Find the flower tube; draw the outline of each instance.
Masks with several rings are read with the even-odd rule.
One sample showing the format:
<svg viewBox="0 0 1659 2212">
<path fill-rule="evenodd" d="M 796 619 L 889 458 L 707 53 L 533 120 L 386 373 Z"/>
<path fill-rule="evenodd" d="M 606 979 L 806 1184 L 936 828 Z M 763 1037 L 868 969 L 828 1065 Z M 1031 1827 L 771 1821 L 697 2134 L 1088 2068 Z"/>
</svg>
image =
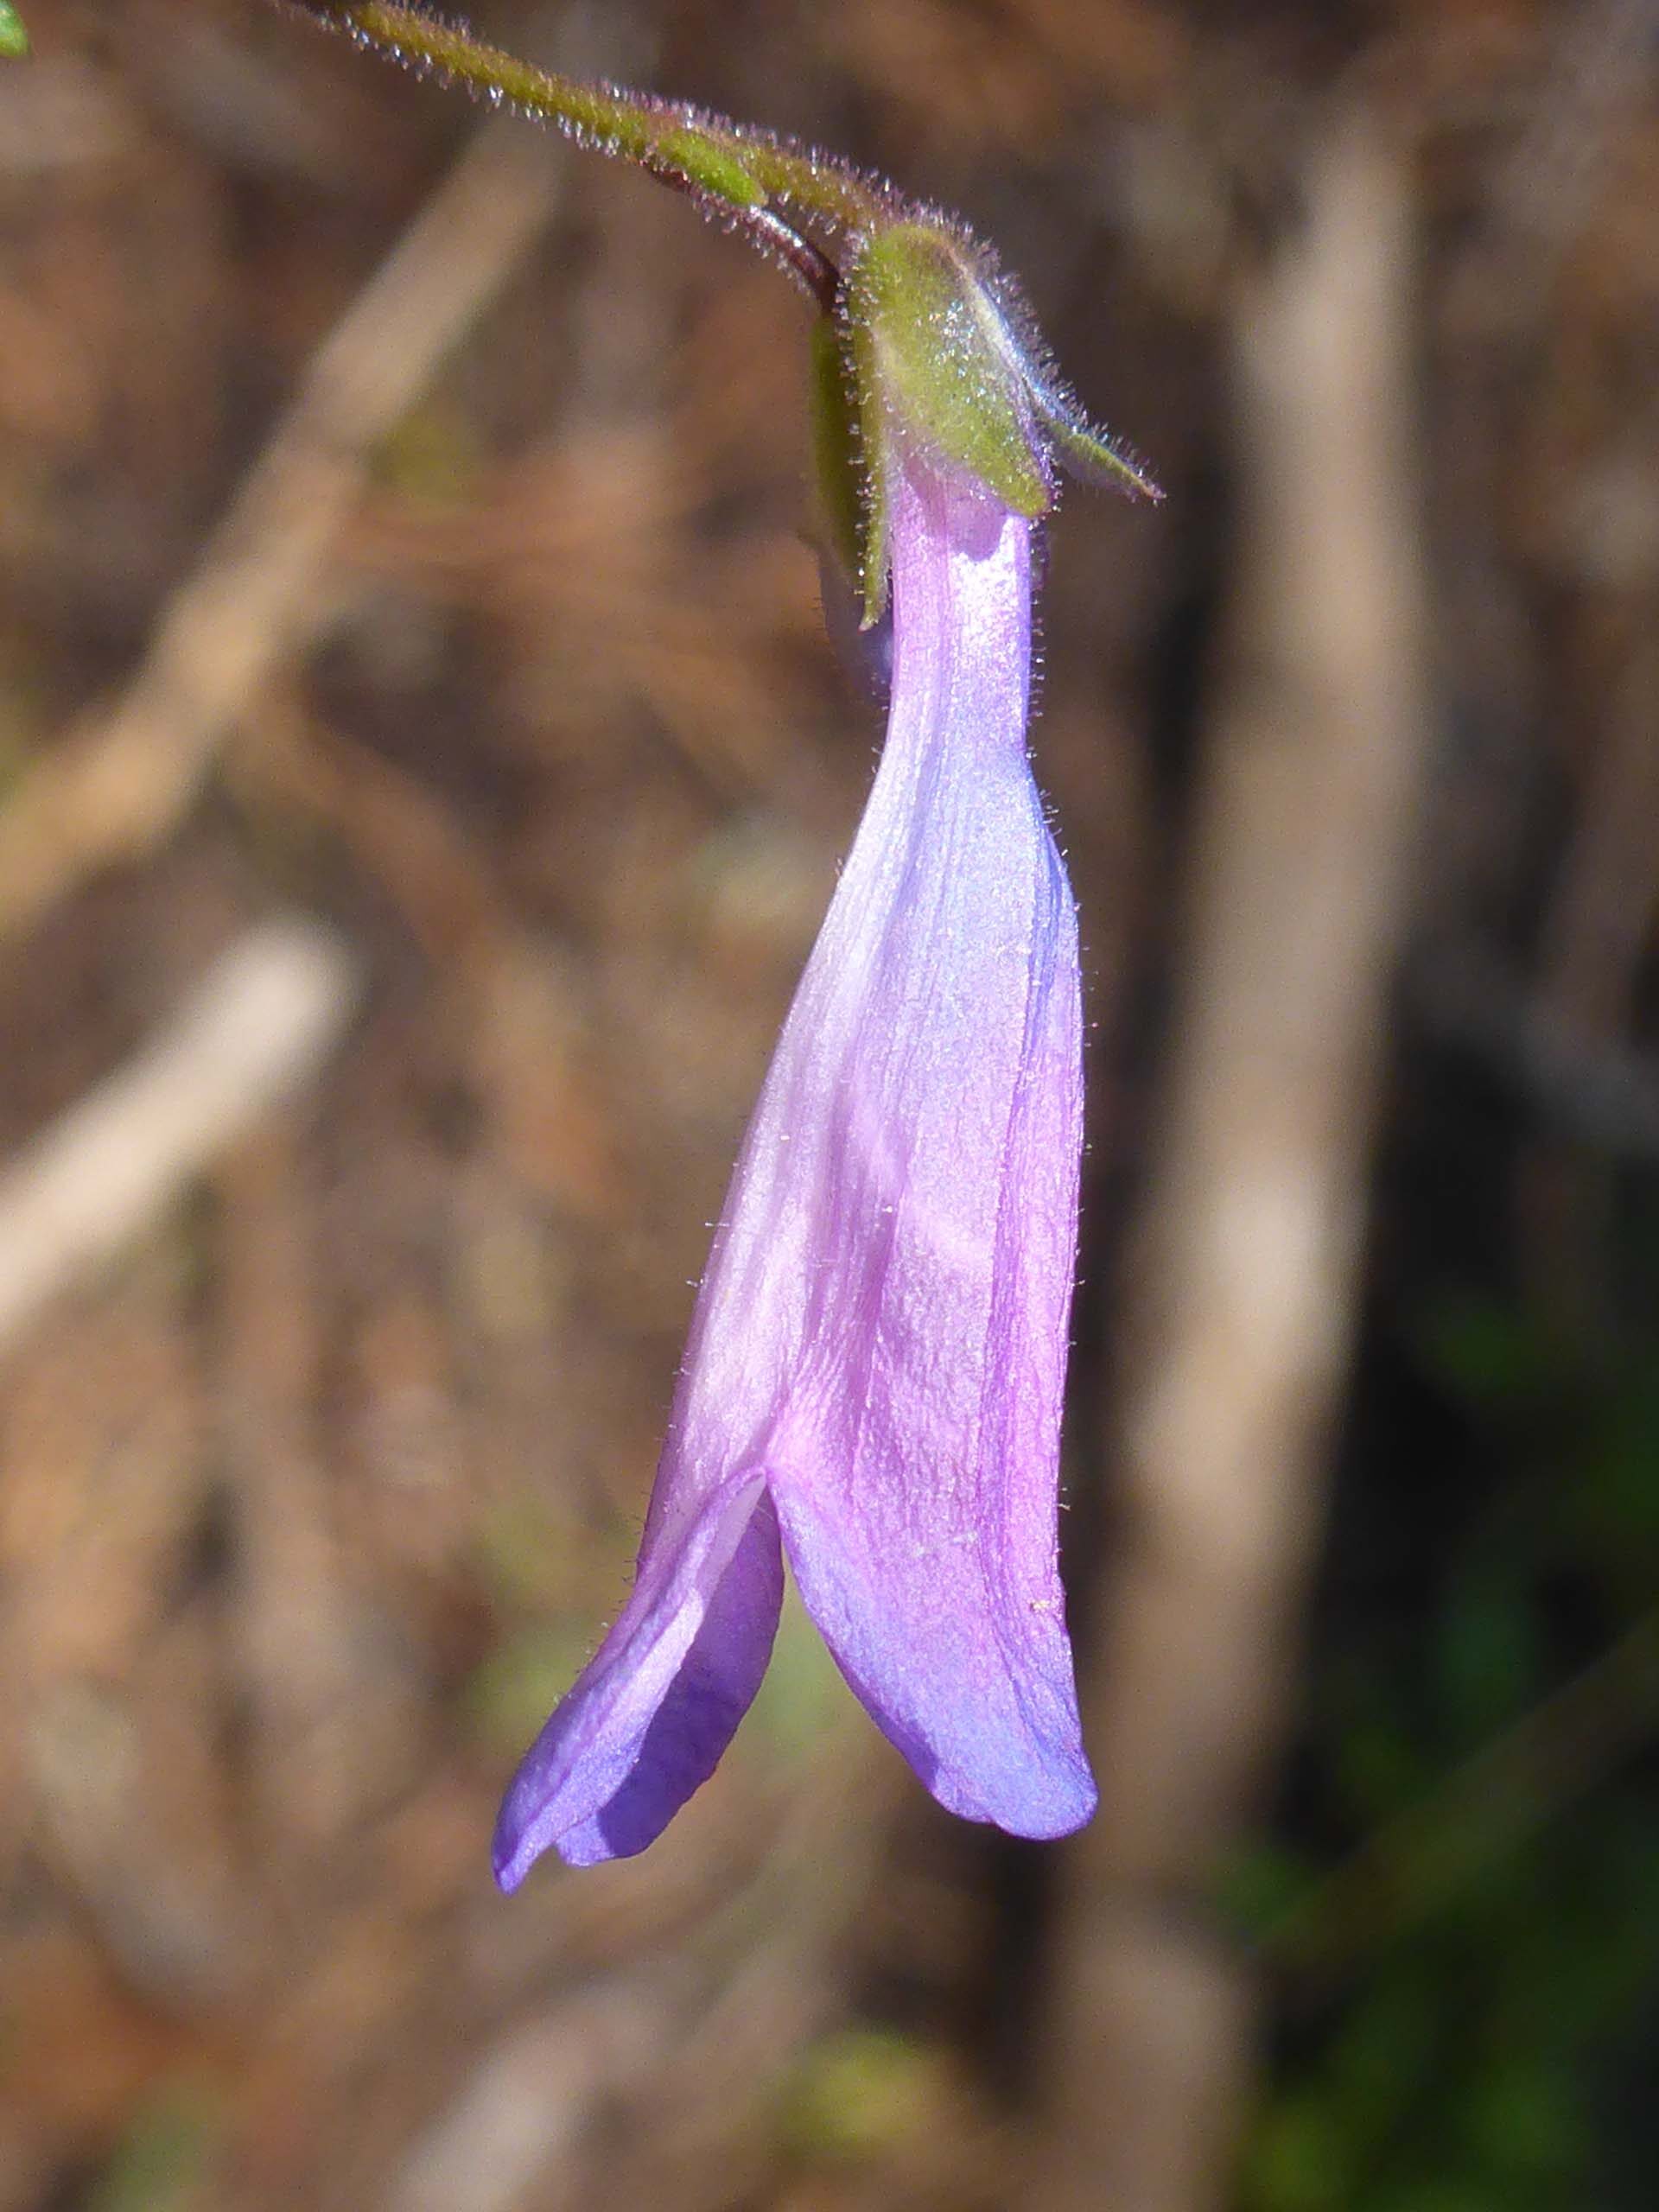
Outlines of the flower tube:
<svg viewBox="0 0 1659 2212">
<path fill-rule="evenodd" d="M 777 1624 L 785 1554 L 805 1604 L 854 1691 L 938 1800 L 955 1812 L 1030 1837 L 1069 1833 L 1093 1811 L 1056 1563 L 1058 1451 L 1074 1255 L 1081 1113 L 1080 1001 L 1074 905 L 1026 754 L 1032 649 L 1032 525 L 961 467 L 897 439 L 889 489 L 893 664 L 887 741 L 862 822 L 785 1027 L 743 1147 L 702 1288 L 628 1604 L 520 1768 L 497 1827 L 495 1870 L 510 1889 L 547 1848 L 577 1866 L 641 1851 L 710 1772 L 760 1684 Z"/>
</svg>

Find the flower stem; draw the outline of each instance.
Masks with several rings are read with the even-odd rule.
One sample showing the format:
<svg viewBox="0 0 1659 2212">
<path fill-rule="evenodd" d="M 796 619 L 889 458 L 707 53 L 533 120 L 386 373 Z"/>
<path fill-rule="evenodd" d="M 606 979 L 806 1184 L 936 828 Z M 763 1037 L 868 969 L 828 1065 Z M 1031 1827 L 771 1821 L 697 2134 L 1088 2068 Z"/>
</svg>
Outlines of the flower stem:
<svg viewBox="0 0 1659 2212">
<path fill-rule="evenodd" d="M 385 4 L 383 0 L 289 0 L 315 17 L 411 69 L 448 78 L 492 100 L 552 123 L 582 143 L 632 162 L 738 226 L 785 261 L 816 292 L 829 259 L 767 206 L 774 199 L 817 218 L 836 232 L 865 231 L 893 207 L 890 190 L 830 156 L 736 124 L 691 105 L 607 86 L 588 86 L 517 59 L 416 6 Z"/>
</svg>

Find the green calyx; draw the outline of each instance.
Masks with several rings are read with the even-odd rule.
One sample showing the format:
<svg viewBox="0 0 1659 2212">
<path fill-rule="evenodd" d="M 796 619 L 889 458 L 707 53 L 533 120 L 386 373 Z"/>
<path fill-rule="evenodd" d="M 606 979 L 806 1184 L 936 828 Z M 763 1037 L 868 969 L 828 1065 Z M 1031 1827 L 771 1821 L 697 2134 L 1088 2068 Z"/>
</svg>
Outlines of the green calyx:
<svg viewBox="0 0 1659 2212">
<path fill-rule="evenodd" d="M 862 486 L 862 524 L 855 571 L 867 628 L 881 618 L 887 595 L 888 486 L 894 440 L 912 439 L 982 481 L 1014 512 L 1035 518 L 1052 504 L 1051 482 L 1018 367 L 996 308 L 963 245 L 943 231 L 908 221 L 878 232 L 864 245 L 845 281 L 842 308 L 858 438 L 855 460 Z"/>
<path fill-rule="evenodd" d="M 881 397 L 896 428 L 920 437 L 944 458 L 981 479 L 1010 509 L 1031 518 L 1046 512 L 1052 499 L 1049 478 L 1033 443 L 1026 384 L 997 310 L 964 252 L 945 234 L 907 223 L 879 234 L 863 249 L 847 282 L 848 313 L 855 332 L 868 333 L 868 354 Z"/>
<path fill-rule="evenodd" d="M 1116 442 L 1089 424 L 1054 379 L 979 250 L 942 222 L 911 218 L 875 229 L 859 246 L 836 297 L 833 339 L 821 339 L 817 357 L 817 448 L 823 499 L 830 538 L 861 597 L 864 627 L 873 626 L 885 613 L 888 594 L 889 488 L 895 450 L 911 442 L 978 480 L 1012 512 L 1035 519 L 1052 506 L 1055 462 L 1080 477 L 1154 499 L 1160 496 L 1146 471 Z"/>
<path fill-rule="evenodd" d="M 26 57 L 31 49 L 29 34 L 21 18 L 9 0 L 0 0 L 0 58 L 15 59 Z"/>
<path fill-rule="evenodd" d="M 857 396 L 863 388 L 853 359 L 849 330 L 839 315 L 825 315 L 815 323 L 812 338 L 811 389 L 814 455 L 822 525 L 828 548 L 845 576 L 862 585 L 874 566 L 867 537 L 874 503 L 868 481 L 870 452 L 880 454 L 880 445 L 868 446 L 859 418 Z"/>
</svg>

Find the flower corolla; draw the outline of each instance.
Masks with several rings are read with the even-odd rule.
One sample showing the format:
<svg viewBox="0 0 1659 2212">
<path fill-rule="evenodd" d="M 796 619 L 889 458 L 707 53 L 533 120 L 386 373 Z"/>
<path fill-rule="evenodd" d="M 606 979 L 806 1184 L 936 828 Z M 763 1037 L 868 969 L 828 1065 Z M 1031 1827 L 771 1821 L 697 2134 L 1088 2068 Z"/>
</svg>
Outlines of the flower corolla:
<svg viewBox="0 0 1659 2212">
<path fill-rule="evenodd" d="M 1055 1550 L 1059 1426 L 1075 1248 L 1082 1088 L 1080 1004 L 1075 906 L 1027 759 L 1033 527 L 970 474 L 918 445 L 898 450 L 888 489 L 893 658 L 887 740 L 863 819 L 785 1024 L 741 1151 L 702 1288 L 628 1603 L 525 1760 L 505 1803 L 497 1834 L 497 1877 L 510 1888 L 548 1847 L 575 1866 L 639 1852 L 712 1770 L 760 1682 L 779 1616 L 785 1555 L 804 1600 L 855 1693 L 940 1802 L 1027 1837 L 1058 1836 L 1087 1820 L 1096 1796 L 1081 1740 Z"/>
</svg>

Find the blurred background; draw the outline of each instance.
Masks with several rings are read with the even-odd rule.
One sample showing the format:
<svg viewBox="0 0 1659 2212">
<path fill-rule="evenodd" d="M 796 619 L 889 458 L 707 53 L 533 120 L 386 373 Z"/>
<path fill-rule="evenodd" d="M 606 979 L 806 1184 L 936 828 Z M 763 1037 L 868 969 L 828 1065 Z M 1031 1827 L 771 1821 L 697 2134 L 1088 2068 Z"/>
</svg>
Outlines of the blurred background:
<svg viewBox="0 0 1659 2212">
<path fill-rule="evenodd" d="M 1077 880 L 1089 968 L 1092 1125 L 1068 1439 L 1066 1550 L 1103 1812 L 1067 1846 L 1027 1847 L 952 1821 L 922 1796 L 791 1613 L 760 1701 L 717 1775 L 645 1858 L 497 1897 L 486 1867 L 498 1792 L 624 1591 L 696 1280 L 747 1109 L 868 784 L 879 731 L 821 637 L 802 403 L 807 311 L 778 276 L 649 183 L 401 75 L 256 0 L 33 0 L 35 56 L 0 84 L 0 2212 L 538 2212 L 538 2208 L 979 2212 L 1637 2212 L 1659 2189 L 1659 22 L 1647 0 L 477 0 L 480 30 L 563 68 L 645 83 L 844 149 L 995 236 L 1084 399 L 1147 454 L 1170 496 L 1156 512 L 1074 491 L 1051 530 L 1039 765 Z"/>
</svg>

